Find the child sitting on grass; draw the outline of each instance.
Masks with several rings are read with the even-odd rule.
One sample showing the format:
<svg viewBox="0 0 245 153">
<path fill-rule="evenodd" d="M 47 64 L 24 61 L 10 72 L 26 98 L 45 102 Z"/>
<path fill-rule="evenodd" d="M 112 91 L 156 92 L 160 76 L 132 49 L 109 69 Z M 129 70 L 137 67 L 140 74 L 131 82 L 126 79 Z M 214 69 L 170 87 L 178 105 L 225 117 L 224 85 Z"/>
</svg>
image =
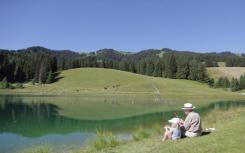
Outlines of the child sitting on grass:
<svg viewBox="0 0 245 153">
<path fill-rule="evenodd" d="M 165 128 L 165 131 L 162 141 L 164 141 L 168 139 L 171 140 L 176 140 L 180 138 L 181 138 L 181 133 L 179 125 L 180 119 L 178 118 L 173 118 L 167 122 L 172 123 L 171 127 L 167 125 L 168 126 L 163 127 Z"/>
</svg>

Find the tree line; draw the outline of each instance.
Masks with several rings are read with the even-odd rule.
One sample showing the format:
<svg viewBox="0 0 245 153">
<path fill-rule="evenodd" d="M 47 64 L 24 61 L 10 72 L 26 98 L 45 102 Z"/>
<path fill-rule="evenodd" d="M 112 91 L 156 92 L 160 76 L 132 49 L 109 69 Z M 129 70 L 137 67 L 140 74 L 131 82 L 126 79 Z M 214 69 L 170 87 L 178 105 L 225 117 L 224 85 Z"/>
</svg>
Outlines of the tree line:
<svg viewBox="0 0 245 153">
<path fill-rule="evenodd" d="M 194 80 L 197 81 L 206 82 L 212 85 L 212 79 L 208 78 L 206 67 L 211 66 L 217 66 L 217 62 L 222 60 L 225 61 L 230 61 L 232 66 L 239 65 L 245 63 L 244 56 L 237 56 L 233 54 L 224 53 L 215 55 L 214 53 L 204 54 L 189 52 L 178 52 L 170 49 L 154 50 L 147 50 L 132 54 L 133 53 L 120 52 L 110 49 L 104 49 L 96 52 L 82 53 L 81 54 L 67 50 L 60 51 L 56 51 L 41 47 L 32 47 L 26 49 L 14 51 L 6 50 L 0 50 L 0 79 L 4 82 L 26 82 L 30 81 L 34 84 L 38 83 L 41 84 L 51 83 L 55 81 L 59 71 L 68 69 L 84 67 L 91 67 L 115 69 L 149 76 L 170 78 Z"/>
<path fill-rule="evenodd" d="M 226 77 L 220 77 L 216 80 L 218 81 L 214 81 L 214 79 L 212 79 L 210 86 L 216 88 L 230 88 L 231 91 L 237 91 L 245 89 L 245 72 L 244 74 L 239 77 L 241 78 L 234 78 L 234 77 L 230 80 Z"/>
<path fill-rule="evenodd" d="M 201 81 L 207 81 L 206 66 L 199 61 L 194 59 L 189 61 L 187 60 L 177 60 L 173 54 L 167 54 L 162 58 L 145 58 L 137 61 L 132 59 L 130 60 L 115 61 L 111 60 L 102 60 L 97 58 L 96 54 L 92 53 L 88 54 L 83 54 L 79 55 L 79 58 L 72 58 L 66 57 L 66 59 L 60 58 L 55 55 L 51 54 L 47 52 L 0 52 L 0 78 L 1 80 L 5 79 L 9 82 L 26 82 L 32 80 L 33 83 L 52 83 L 54 80 L 54 75 L 58 70 L 62 70 L 74 68 L 85 67 L 89 67 L 106 68 L 119 70 L 146 75 L 158 77 L 185 79 Z"/>
</svg>

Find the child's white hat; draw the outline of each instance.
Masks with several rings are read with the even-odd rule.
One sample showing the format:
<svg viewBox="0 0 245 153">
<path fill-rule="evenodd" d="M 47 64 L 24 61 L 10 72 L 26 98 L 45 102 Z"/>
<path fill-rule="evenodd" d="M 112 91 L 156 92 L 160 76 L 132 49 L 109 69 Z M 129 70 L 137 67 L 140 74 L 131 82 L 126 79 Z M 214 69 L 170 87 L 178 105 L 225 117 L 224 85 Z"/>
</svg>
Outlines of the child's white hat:
<svg viewBox="0 0 245 153">
<path fill-rule="evenodd" d="M 172 118 L 172 119 L 167 121 L 170 123 L 174 123 L 178 124 L 180 121 L 180 119 L 178 118 Z"/>
</svg>

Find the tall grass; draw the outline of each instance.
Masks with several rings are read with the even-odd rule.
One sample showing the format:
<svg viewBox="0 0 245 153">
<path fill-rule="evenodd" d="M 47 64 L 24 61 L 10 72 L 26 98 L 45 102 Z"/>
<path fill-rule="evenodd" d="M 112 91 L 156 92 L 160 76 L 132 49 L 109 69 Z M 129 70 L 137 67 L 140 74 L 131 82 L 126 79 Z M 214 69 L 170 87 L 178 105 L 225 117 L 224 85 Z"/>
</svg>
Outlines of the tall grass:
<svg viewBox="0 0 245 153">
<path fill-rule="evenodd" d="M 155 137 L 155 135 L 160 136 L 158 135 L 162 136 L 164 132 L 163 124 L 162 126 L 160 123 L 157 123 L 153 125 L 152 128 L 152 133 Z"/>
<path fill-rule="evenodd" d="M 149 131 L 141 127 L 139 127 L 135 132 L 133 135 L 134 142 L 135 141 L 139 141 L 146 138 L 149 138 L 151 135 Z"/>
<path fill-rule="evenodd" d="M 97 131 L 97 136 L 96 140 L 91 143 L 91 147 L 98 151 L 103 149 L 106 148 L 114 147 L 120 144 L 120 141 L 116 138 L 117 137 L 113 135 L 112 132 L 108 132 L 102 131 L 104 132 Z"/>
<path fill-rule="evenodd" d="M 24 150 L 23 153 L 53 153 L 52 147 L 51 149 L 49 146 L 45 145 L 40 145 L 42 146 L 37 146 Z"/>
</svg>

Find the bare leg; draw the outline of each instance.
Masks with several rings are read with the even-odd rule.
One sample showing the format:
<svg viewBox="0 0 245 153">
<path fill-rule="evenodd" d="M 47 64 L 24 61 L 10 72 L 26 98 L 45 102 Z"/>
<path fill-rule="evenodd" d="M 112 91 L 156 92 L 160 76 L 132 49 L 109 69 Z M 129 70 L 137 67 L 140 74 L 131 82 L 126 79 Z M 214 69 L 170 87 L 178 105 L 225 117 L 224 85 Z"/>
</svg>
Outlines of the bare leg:
<svg viewBox="0 0 245 153">
<path fill-rule="evenodd" d="M 165 127 L 165 131 L 162 141 L 164 141 L 171 138 L 171 133 L 169 131 L 169 126 L 165 126 L 164 129 Z"/>
</svg>

